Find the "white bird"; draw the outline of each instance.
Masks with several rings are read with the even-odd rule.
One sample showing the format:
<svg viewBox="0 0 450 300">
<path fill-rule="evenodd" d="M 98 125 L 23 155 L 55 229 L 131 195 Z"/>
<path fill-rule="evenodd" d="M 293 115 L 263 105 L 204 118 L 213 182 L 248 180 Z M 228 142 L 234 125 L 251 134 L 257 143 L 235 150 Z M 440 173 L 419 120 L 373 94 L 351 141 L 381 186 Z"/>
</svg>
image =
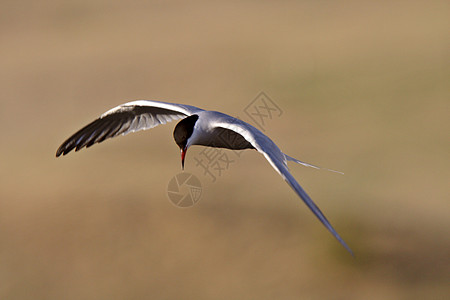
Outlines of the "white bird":
<svg viewBox="0 0 450 300">
<path fill-rule="evenodd" d="M 224 148 L 235 150 L 242 149 L 254 149 L 263 154 L 268 161 L 304 202 L 322 223 L 345 248 L 353 255 L 352 251 L 349 247 L 334 229 L 318 207 L 290 173 L 286 161 L 291 161 L 311 167 L 318 168 L 318 167 L 295 159 L 283 153 L 272 140 L 255 127 L 243 121 L 220 112 L 203 110 L 194 106 L 147 100 L 137 100 L 120 105 L 102 114 L 99 118 L 82 128 L 65 141 L 57 150 L 56 156 L 65 155 L 74 149 L 76 151 L 119 135 L 125 135 L 131 132 L 149 129 L 173 120 L 182 119 L 175 127 L 173 135 L 175 140 L 181 151 L 182 168 L 184 169 L 184 163 L 186 152 L 190 146 L 195 145 Z"/>
</svg>

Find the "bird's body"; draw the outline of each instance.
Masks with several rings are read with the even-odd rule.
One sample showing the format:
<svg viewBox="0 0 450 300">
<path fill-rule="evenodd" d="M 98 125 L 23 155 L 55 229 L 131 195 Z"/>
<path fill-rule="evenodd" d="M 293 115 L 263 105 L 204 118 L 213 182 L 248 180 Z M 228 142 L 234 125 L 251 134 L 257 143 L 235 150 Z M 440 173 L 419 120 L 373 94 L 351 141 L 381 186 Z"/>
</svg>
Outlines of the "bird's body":
<svg viewBox="0 0 450 300">
<path fill-rule="evenodd" d="M 136 131 L 149 129 L 173 120 L 182 119 L 176 126 L 174 132 L 174 138 L 181 151 L 182 165 L 184 169 L 184 159 L 188 148 L 193 145 L 225 148 L 233 150 L 254 149 L 263 154 L 270 164 L 284 179 L 324 225 L 347 250 L 353 254 L 351 250 L 334 229 L 324 215 L 290 173 L 286 161 L 291 161 L 315 168 L 317 167 L 293 158 L 283 153 L 273 141 L 258 129 L 241 120 L 217 111 L 209 111 L 188 105 L 146 100 L 138 100 L 118 106 L 106 112 L 97 119 L 84 127 L 74 134 L 61 145 L 56 152 L 56 156 L 65 155 L 74 149 L 77 151 L 84 147 L 89 147 L 106 139 Z"/>
<path fill-rule="evenodd" d="M 194 131 L 189 141 L 189 145 L 199 145 L 213 147 L 226 148 L 231 150 L 252 149 L 256 148 L 250 142 L 237 132 L 226 127 L 229 124 L 233 124 L 235 127 L 245 125 L 255 130 L 255 132 L 259 130 L 248 124 L 238 119 L 217 111 L 202 111 L 195 114 L 199 117 L 194 126 Z"/>
</svg>

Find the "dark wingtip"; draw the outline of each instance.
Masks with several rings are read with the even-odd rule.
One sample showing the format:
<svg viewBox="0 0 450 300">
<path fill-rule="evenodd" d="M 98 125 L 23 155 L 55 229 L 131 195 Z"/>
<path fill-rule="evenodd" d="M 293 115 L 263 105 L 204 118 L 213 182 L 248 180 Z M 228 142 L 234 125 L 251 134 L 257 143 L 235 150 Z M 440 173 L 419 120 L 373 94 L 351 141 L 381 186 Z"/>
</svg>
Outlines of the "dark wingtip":
<svg viewBox="0 0 450 300">
<path fill-rule="evenodd" d="M 68 146 L 67 142 L 65 142 L 57 149 L 56 153 L 56 157 L 64 156 L 70 152 L 72 151 L 73 147 Z"/>
<path fill-rule="evenodd" d="M 61 155 L 62 151 L 61 147 L 59 148 L 58 148 L 56 152 L 56 156 L 57 158 Z"/>
</svg>

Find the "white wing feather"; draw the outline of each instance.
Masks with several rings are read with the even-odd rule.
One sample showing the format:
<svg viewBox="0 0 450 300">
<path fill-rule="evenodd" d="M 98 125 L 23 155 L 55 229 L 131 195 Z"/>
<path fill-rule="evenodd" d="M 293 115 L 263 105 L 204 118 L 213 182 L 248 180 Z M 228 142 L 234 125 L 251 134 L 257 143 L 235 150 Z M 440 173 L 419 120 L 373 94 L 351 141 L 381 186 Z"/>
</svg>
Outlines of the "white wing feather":
<svg viewBox="0 0 450 300">
<path fill-rule="evenodd" d="M 304 202 L 322 223 L 345 248 L 353 255 L 353 253 L 350 248 L 335 230 L 327 219 L 305 191 L 295 179 L 289 171 L 287 164 L 287 159 L 310 166 L 309 164 L 303 163 L 284 154 L 272 140 L 256 128 L 240 120 L 230 117 L 230 121 L 215 123 L 215 126 L 226 128 L 237 132 L 250 142 L 259 152 L 261 152 L 272 166 L 283 178 Z"/>
</svg>

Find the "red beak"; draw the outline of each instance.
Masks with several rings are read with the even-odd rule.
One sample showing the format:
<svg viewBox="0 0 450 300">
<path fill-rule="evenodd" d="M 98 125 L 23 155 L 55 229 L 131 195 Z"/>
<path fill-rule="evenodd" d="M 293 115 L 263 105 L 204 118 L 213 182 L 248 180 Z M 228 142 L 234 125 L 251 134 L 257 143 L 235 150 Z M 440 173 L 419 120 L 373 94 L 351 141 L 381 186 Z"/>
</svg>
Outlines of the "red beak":
<svg viewBox="0 0 450 300">
<path fill-rule="evenodd" d="M 187 150 L 186 146 L 184 149 L 181 149 L 181 156 L 182 168 L 184 171 L 184 163 L 185 157 Z"/>
</svg>

